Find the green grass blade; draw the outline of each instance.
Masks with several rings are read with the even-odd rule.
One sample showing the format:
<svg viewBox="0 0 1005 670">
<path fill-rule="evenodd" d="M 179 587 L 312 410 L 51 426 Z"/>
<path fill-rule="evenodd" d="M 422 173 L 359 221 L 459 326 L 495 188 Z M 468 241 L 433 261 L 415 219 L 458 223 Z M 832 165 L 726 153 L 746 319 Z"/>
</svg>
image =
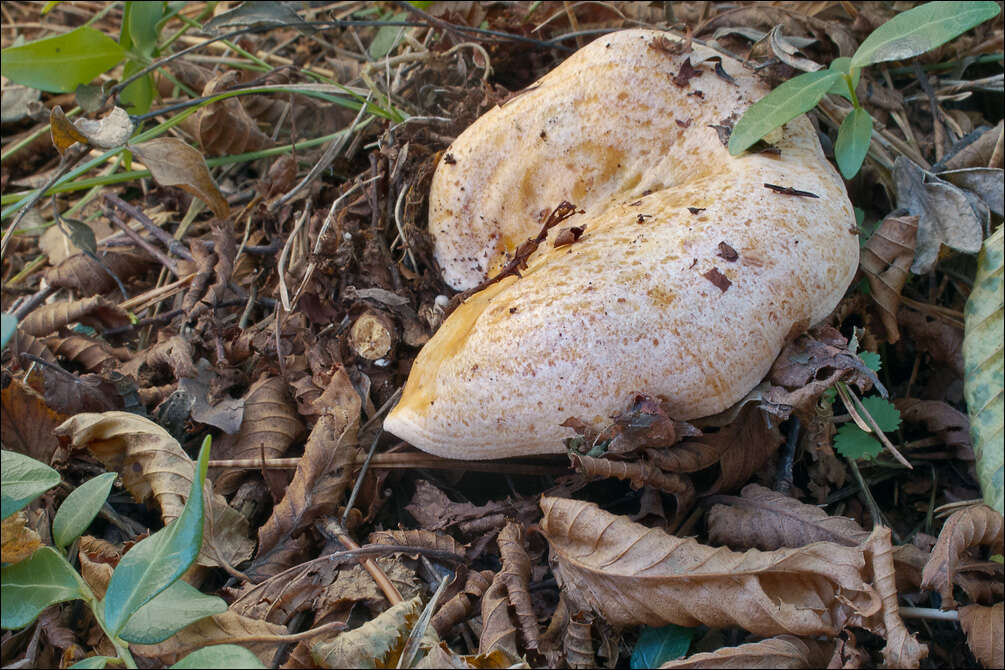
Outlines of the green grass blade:
<svg viewBox="0 0 1005 670">
<path fill-rule="evenodd" d="M 53 604 L 86 597 L 87 591 L 76 572 L 53 547 L 43 546 L 28 559 L 3 568 L 0 572 L 2 612 L 0 616 L 0 624 L 5 629 L 18 629 L 28 625 L 47 607 Z"/>
<path fill-rule="evenodd" d="M 180 516 L 168 526 L 135 545 L 122 559 L 111 577 L 103 604 L 106 628 L 113 635 L 118 635 L 124 628 L 131 615 L 178 579 L 194 561 L 199 552 L 202 541 L 204 504 L 203 491 L 209 454 L 209 437 L 201 448 L 189 497 Z"/>
<path fill-rule="evenodd" d="M 980 2 L 930 2 L 901 13 L 880 26 L 865 39 L 852 57 L 851 67 L 861 67 L 880 62 L 910 58 L 935 48 L 998 14 L 1000 9 L 995 1 Z"/>
<path fill-rule="evenodd" d="M 733 128 L 728 147 L 730 154 L 736 156 L 748 148 L 772 130 L 788 122 L 813 108 L 843 74 L 828 69 L 816 72 L 802 74 L 782 84 L 749 108 Z"/>
<path fill-rule="evenodd" d="M 846 179 L 850 179 L 857 174 L 868 152 L 873 128 L 873 120 L 870 114 L 863 108 L 857 108 L 847 115 L 840 127 L 834 148 L 835 158 L 842 175 Z"/>
<path fill-rule="evenodd" d="M 1003 339 L 1005 335 L 1005 315 L 1003 311 L 1003 226 L 999 227 L 985 242 L 978 258 L 978 267 L 973 289 L 965 306 L 964 367 L 964 391 L 971 424 L 970 429 L 976 460 L 976 470 L 986 504 L 1001 513 L 1005 513 L 1003 498 L 1003 450 L 1005 415 L 1005 357 Z"/>
<path fill-rule="evenodd" d="M 0 483 L 0 508 L 3 520 L 21 509 L 47 490 L 59 484 L 60 480 L 59 473 L 47 465 L 25 455 L 4 449 L 0 454 Z"/>
<path fill-rule="evenodd" d="M 60 547 L 67 547 L 86 530 L 101 509 L 118 475 L 113 472 L 97 476 L 84 483 L 66 497 L 53 519 L 52 534 L 54 543 Z"/>
<path fill-rule="evenodd" d="M 5 49 L 0 53 L 0 72 L 6 77 L 17 83 L 49 92 L 72 92 L 78 85 L 88 83 L 120 62 L 125 55 L 124 50 L 113 40 L 93 28 L 83 26 L 68 33 L 34 41 L 18 46 Z"/>
</svg>

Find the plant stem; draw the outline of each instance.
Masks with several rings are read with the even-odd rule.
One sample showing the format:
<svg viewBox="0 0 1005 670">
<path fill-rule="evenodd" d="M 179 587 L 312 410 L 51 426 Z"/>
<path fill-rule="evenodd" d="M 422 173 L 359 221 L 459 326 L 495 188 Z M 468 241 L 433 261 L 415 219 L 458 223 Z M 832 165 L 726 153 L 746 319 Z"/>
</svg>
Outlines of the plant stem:
<svg viewBox="0 0 1005 670">
<path fill-rule="evenodd" d="M 860 109 L 861 107 L 855 91 L 854 82 L 854 76 L 855 72 L 851 72 L 843 75 L 850 94 L 851 101 L 855 109 Z"/>
</svg>

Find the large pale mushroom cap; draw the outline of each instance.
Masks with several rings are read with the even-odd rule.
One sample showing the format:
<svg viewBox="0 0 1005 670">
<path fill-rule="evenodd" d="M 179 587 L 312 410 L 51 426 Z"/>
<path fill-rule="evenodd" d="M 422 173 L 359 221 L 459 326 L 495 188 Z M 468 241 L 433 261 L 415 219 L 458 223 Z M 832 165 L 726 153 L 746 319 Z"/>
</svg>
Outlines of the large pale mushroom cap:
<svg viewBox="0 0 1005 670">
<path fill-rule="evenodd" d="M 823 155 L 810 122 L 803 116 L 784 126 L 778 154 L 729 156 L 713 125 L 730 124 L 769 90 L 737 61 L 726 58 L 721 65 L 735 83 L 715 74 L 711 63 L 700 64 L 701 77 L 679 77 L 686 56 L 668 53 L 663 32 L 632 30 L 597 38 L 519 96 L 485 114 L 450 146 L 434 177 L 430 199 L 429 225 L 446 281 L 459 290 L 474 287 L 503 267 L 520 244 L 540 231 L 541 217 L 566 199 L 585 211 L 552 230 L 519 277 L 508 276 L 471 297 L 448 317 L 417 357 L 399 403 L 384 422 L 385 429 L 427 452 L 455 458 L 480 459 L 564 451 L 562 440 L 573 432 L 559 425 L 571 416 L 602 427 L 640 391 L 667 399 L 672 417 L 685 420 L 717 413 L 741 398 L 763 378 L 793 327 L 819 321 L 834 308 L 856 271 L 858 248 L 853 211 L 840 178 Z M 555 249 L 553 238 L 569 225 L 586 227 L 581 239 Z M 817 198 L 779 193 L 766 183 L 813 193 Z"/>
</svg>

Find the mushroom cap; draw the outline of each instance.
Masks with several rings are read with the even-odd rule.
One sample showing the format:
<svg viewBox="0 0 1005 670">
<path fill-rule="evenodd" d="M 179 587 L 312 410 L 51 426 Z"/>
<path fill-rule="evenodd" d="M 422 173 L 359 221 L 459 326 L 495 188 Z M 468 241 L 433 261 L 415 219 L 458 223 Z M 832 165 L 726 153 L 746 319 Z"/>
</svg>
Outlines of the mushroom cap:
<svg viewBox="0 0 1005 670">
<path fill-rule="evenodd" d="M 565 199 L 584 211 L 551 230 L 518 276 L 508 276 L 470 297 L 451 314 L 417 356 L 399 403 L 384 421 L 385 429 L 425 451 L 452 458 L 481 459 L 565 451 L 562 440 L 575 434 L 560 424 L 572 416 L 601 429 L 641 391 L 665 399 L 671 417 L 686 420 L 718 413 L 740 399 L 764 377 L 792 329 L 821 320 L 835 307 L 856 272 L 859 248 L 854 217 L 842 180 L 824 156 L 810 122 L 802 116 L 785 125 L 775 153 L 729 155 L 714 126 L 730 125 L 769 89 L 735 59 L 723 58 L 722 67 L 733 81 L 717 75 L 707 62 L 689 82 L 681 71 L 688 54 L 672 54 L 664 47 L 672 36 L 657 31 L 629 30 L 596 39 L 515 98 L 483 115 L 451 144 L 433 179 L 428 222 L 445 280 L 456 289 L 470 289 L 499 272 L 522 242 L 539 234 L 543 217 Z M 570 225 L 585 229 L 572 245 L 554 247 L 554 237 Z M 764 184 L 796 188 L 818 198 L 781 193 Z"/>
</svg>

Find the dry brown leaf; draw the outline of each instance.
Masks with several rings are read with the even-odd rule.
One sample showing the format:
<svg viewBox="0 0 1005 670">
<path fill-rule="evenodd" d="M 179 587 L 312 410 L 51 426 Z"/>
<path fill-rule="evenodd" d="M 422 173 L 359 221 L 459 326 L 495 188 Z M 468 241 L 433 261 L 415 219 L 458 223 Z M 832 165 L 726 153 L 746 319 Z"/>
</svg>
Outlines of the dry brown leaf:
<svg viewBox="0 0 1005 670">
<path fill-rule="evenodd" d="M 38 393 L 17 379 L 13 379 L 9 385 L 0 392 L 0 427 L 2 431 L 4 448 L 24 454 L 51 466 L 56 460 L 63 460 L 64 454 L 52 431 L 66 418 L 50 408 Z"/>
<path fill-rule="evenodd" d="M 342 633 L 330 642 L 317 642 L 311 646 L 311 654 L 316 663 L 324 668 L 397 667 L 397 662 L 411 630 L 423 608 L 421 600 L 416 597 L 401 602 L 354 630 Z M 430 646 L 437 644 L 439 640 L 431 640 Z"/>
<path fill-rule="evenodd" d="M 344 612 L 348 612 L 355 604 L 360 604 L 374 611 L 380 611 L 390 606 L 385 594 L 364 566 L 357 564 L 340 569 L 334 579 L 314 601 L 310 608 L 314 614 L 315 622 L 328 621 Z M 405 600 L 419 594 L 422 590 L 414 569 L 406 566 L 404 562 L 393 556 L 378 556 L 372 560 L 394 585 Z"/>
<path fill-rule="evenodd" d="M 123 398 L 115 384 L 96 374 L 75 375 L 57 367 L 42 367 L 41 372 L 44 379 L 45 393 L 45 400 L 49 407 L 63 415 L 70 416 L 80 412 L 99 412 L 123 409 Z"/>
<path fill-rule="evenodd" d="M 897 320 L 902 289 L 910 275 L 910 268 L 914 258 L 914 246 L 918 224 L 918 216 L 904 216 L 886 217 L 863 248 L 860 263 L 869 283 L 872 297 L 880 309 L 880 316 L 890 343 L 896 343 L 900 337 Z"/>
<path fill-rule="evenodd" d="M 929 354 L 934 362 L 944 364 L 958 377 L 962 378 L 964 369 L 962 349 L 963 341 L 963 330 L 938 319 L 929 319 L 926 315 L 903 307 L 898 314 L 899 322 L 913 340 L 918 349 Z"/>
<path fill-rule="evenodd" d="M 162 186 L 177 186 L 200 198 L 213 212 L 218 219 L 225 219 L 229 217 L 229 205 L 220 192 L 211 176 L 201 153 L 181 140 L 171 137 L 161 137 L 128 147 L 132 152 L 150 171 L 154 179 Z"/>
<path fill-rule="evenodd" d="M 882 601 L 881 612 L 873 618 L 881 620 L 886 643 L 883 649 L 883 656 L 887 668 L 919 668 L 921 660 L 928 656 L 928 646 L 919 642 L 907 629 L 900 615 L 890 528 L 876 526 L 864 545 L 871 565 L 873 584 Z"/>
<path fill-rule="evenodd" d="M 833 644 L 809 639 L 802 639 L 789 635 L 781 635 L 756 642 L 732 647 L 724 647 L 712 652 L 696 654 L 684 659 L 664 663 L 660 668 L 707 670 L 723 668 L 780 668 L 826 668 L 833 651 Z"/>
<path fill-rule="evenodd" d="M 18 326 L 29 334 L 39 337 L 47 335 L 71 323 L 79 322 L 97 329 L 121 327 L 131 323 L 128 314 L 115 304 L 99 296 L 79 300 L 55 302 L 41 306 L 31 312 Z"/>
<path fill-rule="evenodd" d="M 455 526 L 464 533 L 472 533 L 479 537 L 488 529 L 502 527 L 507 517 L 531 524 L 537 517 L 537 506 L 533 501 L 524 499 L 499 501 L 492 501 L 480 506 L 469 503 L 460 503 L 452 501 L 440 490 L 426 480 L 417 480 L 416 485 L 416 492 L 406 509 L 422 527 L 431 530 L 444 530 Z"/>
<path fill-rule="evenodd" d="M 394 530 L 376 531 L 370 534 L 369 542 L 373 544 L 398 545 L 426 548 L 453 553 L 459 556 L 465 556 L 465 546 L 449 535 L 420 529 L 418 530 Z"/>
<path fill-rule="evenodd" d="M 482 631 L 480 636 L 478 654 L 488 654 L 497 650 L 514 657 L 518 657 L 517 642 L 517 631 L 509 611 L 509 600 L 507 596 L 507 589 L 501 574 L 497 573 L 494 578 L 492 584 L 484 594 L 481 601 Z"/>
<path fill-rule="evenodd" d="M 139 379 L 141 370 L 145 366 L 156 369 L 163 367 L 169 369 L 178 380 L 184 377 L 196 377 L 198 373 L 195 366 L 195 355 L 192 344 L 189 340 L 179 335 L 170 336 L 161 330 L 158 343 L 140 352 L 121 368 L 122 373 Z"/>
<path fill-rule="evenodd" d="M 570 617 L 567 628 L 562 640 L 563 648 L 567 663 L 570 668 L 592 668 L 597 666 L 594 650 L 592 631 L 592 625 L 593 617 L 586 613 L 578 612 Z"/>
<path fill-rule="evenodd" d="M 923 588 L 938 591 L 942 598 L 942 608 L 949 609 L 955 607 L 956 602 L 953 595 L 953 588 L 965 558 L 964 552 L 972 547 L 987 545 L 993 554 L 1003 554 L 1003 530 L 1005 526 L 1002 515 L 986 505 L 976 505 L 953 513 L 945 523 L 923 573 Z"/>
<path fill-rule="evenodd" d="M 1001 151 L 997 155 L 998 165 L 992 164 L 992 160 L 995 156 L 995 149 L 999 144 L 1005 130 L 1005 121 L 999 121 L 995 127 L 986 131 L 976 140 L 945 161 L 942 170 L 950 170 L 979 167 L 1003 168 Z"/>
<path fill-rule="evenodd" d="M 491 585 L 494 576 L 492 571 L 469 571 L 462 591 L 444 602 L 432 618 L 430 624 L 437 632 L 440 637 L 445 637 L 452 628 L 472 615 L 475 606 Z"/>
<path fill-rule="evenodd" d="M 11 351 L 14 357 L 15 361 L 20 361 L 21 354 L 29 354 L 40 358 L 51 363 L 56 363 L 57 359 L 53 353 L 46 345 L 42 339 L 29 334 L 18 328 L 15 331 L 7 346 Z"/>
<path fill-rule="evenodd" d="M 284 380 L 278 377 L 262 377 L 250 387 L 244 397 L 245 407 L 240 431 L 236 437 L 229 436 L 221 441 L 220 458 L 274 458 L 282 456 L 292 443 L 298 440 L 303 433 L 304 428 L 289 397 L 287 386 Z M 225 470 L 218 475 L 215 481 L 217 490 L 226 494 L 235 490 L 245 471 L 241 470 Z"/>
<path fill-rule="evenodd" d="M 1005 611 L 1005 603 L 1000 602 L 991 607 L 971 605 L 960 608 L 959 613 L 959 620 L 967 639 L 967 643 L 975 657 L 987 668 L 998 668 L 1005 667 Z"/>
<path fill-rule="evenodd" d="M 523 529 L 521 525 L 509 521 L 499 534 L 497 541 L 499 548 L 502 566 L 497 578 L 505 584 L 509 598 L 519 625 L 526 648 L 534 650 L 539 647 L 539 633 L 529 591 L 531 571 L 530 561 L 523 543 Z"/>
<path fill-rule="evenodd" d="M 223 299 L 227 284 L 232 280 L 233 266 L 237 250 L 229 221 L 217 219 L 211 223 L 213 242 L 212 253 L 198 240 L 193 240 L 189 246 L 199 268 L 199 273 L 192 282 L 182 302 L 182 309 L 187 313 L 189 321 L 214 307 Z"/>
<path fill-rule="evenodd" d="M 71 255 L 46 272 L 45 278 L 52 285 L 73 290 L 81 295 L 88 296 L 107 293 L 117 288 L 113 275 L 123 282 L 150 269 L 150 258 L 144 254 L 119 251 L 109 252 L 97 256 L 97 260 L 86 254 L 82 253 Z"/>
<path fill-rule="evenodd" d="M 303 566 L 289 569 L 253 586 L 249 585 L 246 589 L 231 605 L 231 609 L 242 616 L 269 621 L 273 623 L 286 623 L 296 613 L 312 607 L 315 601 L 325 588 L 333 582 L 342 562 L 329 560 L 319 562 L 310 562 Z M 298 541 L 305 538 L 301 535 Z"/>
<path fill-rule="evenodd" d="M 675 524 L 683 519 L 693 505 L 695 494 L 694 487 L 690 479 L 684 476 L 669 472 L 665 472 L 651 463 L 636 461 L 631 462 L 615 461 L 605 458 L 595 458 L 570 452 L 571 462 L 577 471 L 589 477 L 612 478 L 629 481 L 635 490 L 648 486 L 671 495 L 676 498 Z"/>
<path fill-rule="evenodd" d="M 277 643 L 272 641 L 241 643 L 241 638 L 246 638 L 285 635 L 287 631 L 286 627 L 242 616 L 229 610 L 220 614 L 201 619 L 184 628 L 164 642 L 151 645 L 130 645 L 130 650 L 135 654 L 158 660 L 164 666 L 170 665 L 191 651 L 214 644 L 240 644 L 252 651 L 268 668 L 277 649 Z"/>
<path fill-rule="evenodd" d="M 521 661 L 517 658 L 509 656 L 500 650 L 495 650 L 487 654 L 467 655 L 456 654 L 443 641 L 432 647 L 427 655 L 413 667 L 421 669 L 449 668 L 454 669 L 482 669 L 527 668 L 531 667 L 525 661 Z"/>
<path fill-rule="evenodd" d="M 105 342 L 80 335 L 73 334 L 67 337 L 51 336 L 45 340 L 45 345 L 54 353 L 64 359 L 75 362 L 88 370 L 93 371 L 115 366 L 122 362 L 130 360 L 133 356 L 131 352 L 123 348 L 114 347 Z"/>
<path fill-rule="evenodd" d="M 605 512 L 592 503 L 544 496 L 540 502 L 545 514 L 540 527 L 547 538 L 571 604 L 594 611 L 613 626 L 674 624 L 691 627 L 702 624 L 712 627 L 740 626 L 758 635 L 794 634 L 807 635 L 835 635 L 854 614 L 872 615 L 878 608 L 878 594 L 864 579 L 865 558 L 861 549 L 821 542 L 797 549 L 780 549 L 769 553 L 752 550 L 742 553 L 705 546 L 692 539 L 682 539 Z"/>
<path fill-rule="evenodd" d="M 906 423 L 923 423 L 927 429 L 943 440 L 945 445 L 957 450 L 957 457 L 968 461 L 974 458 L 970 434 L 970 424 L 967 415 L 943 401 L 912 398 L 898 398 L 893 403 L 901 413 L 901 419 Z"/>
<path fill-rule="evenodd" d="M 832 371 L 842 373 L 834 379 L 828 379 L 828 386 L 840 380 L 853 384 L 863 391 L 879 385 L 877 375 L 856 356 L 848 351 L 846 339 L 835 329 L 828 325 L 801 336 L 785 347 L 776 360 L 769 374 L 770 383 L 789 389 L 800 389 L 812 384 L 817 384 Z"/>
<path fill-rule="evenodd" d="M 98 598 L 103 598 L 115 567 L 121 558 L 121 552 L 113 545 L 101 539 L 86 535 L 81 537 L 78 546 L 78 557 L 81 575 Z"/>
<path fill-rule="evenodd" d="M 742 489 L 740 498 L 727 497 L 728 505 L 714 505 L 709 512 L 707 521 L 710 541 L 715 544 L 724 544 L 735 550 L 755 548 L 769 551 L 784 547 L 798 547 L 817 542 L 831 542 L 848 546 L 857 546 L 867 541 L 869 534 L 854 520 L 844 517 L 831 516 L 817 506 L 804 503 L 756 484 L 749 484 Z M 915 545 L 898 545 L 893 549 L 899 588 L 914 589 L 920 586 L 922 569 L 929 556 Z"/>
<path fill-rule="evenodd" d="M 359 451 L 355 446 L 360 406 L 359 398 L 354 392 L 355 405 L 332 407 L 319 418 L 309 437 L 293 478 L 281 501 L 274 506 L 272 514 L 259 530 L 259 546 L 255 563 L 252 568 L 256 575 L 271 576 L 290 566 L 278 564 L 270 556 L 293 536 L 321 516 L 334 512 L 342 502 L 347 486 L 352 482 L 353 466 Z M 270 572 L 266 574 L 256 569 L 259 562 L 268 563 Z"/>
<path fill-rule="evenodd" d="M 238 98 L 226 98 L 201 109 L 196 115 L 196 132 L 199 143 L 209 155 L 218 156 L 256 151 L 273 144 L 269 137 L 260 131 L 256 123 L 245 109 Z M 227 70 L 218 75 L 206 84 L 202 92 L 202 96 L 211 96 L 224 91 L 236 84 L 239 74 L 234 70 Z"/>
<path fill-rule="evenodd" d="M 60 105 L 55 105 L 50 112 L 50 127 L 51 139 L 61 157 L 69 147 L 78 142 L 87 144 L 87 140 L 65 115 Z"/>
<path fill-rule="evenodd" d="M 28 525 L 28 517 L 23 511 L 19 511 L 3 520 L 0 526 L 0 561 L 6 564 L 17 563 L 30 557 L 42 544 L 39 534 Z"/>
<path fill-rule="evenodd" d="M 111 471 L 119 472 L 126 490 L 139 502 L 144 503 L 152 498 L 157 501 L 165 525 L 177 518 L 184 508 L 194 475 L 194 462 L 168 432 L 150 420 L 128 412 L 80 413 L 55 428 L 56 435 L 68 437 L 74 449 L 86 448 Z M 207 506 L 207 531 L 198 560 L 200 565 L 219 565 L 218 555 L 231 563 L 243 561 L 250 555 L 252 543 L 247 537 L 247 520 L 227 505 L 222 496 L 214 495 L 211 504 Z"/>
</svg>

